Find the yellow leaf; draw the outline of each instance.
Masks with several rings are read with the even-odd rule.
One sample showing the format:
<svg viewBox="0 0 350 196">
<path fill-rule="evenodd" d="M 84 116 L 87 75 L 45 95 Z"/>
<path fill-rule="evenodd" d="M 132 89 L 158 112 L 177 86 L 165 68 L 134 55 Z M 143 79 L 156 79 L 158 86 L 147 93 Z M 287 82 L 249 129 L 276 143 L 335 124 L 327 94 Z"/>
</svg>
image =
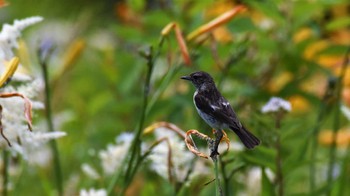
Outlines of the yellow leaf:
<svg viewBox="0 0 350 196">
<path fill-rule="evenodd" d="M 298 43 L 307 39 L 311 37 L 312 35 L 312 30 L 309 28 L 303 28 L 301 29 L 297 32 L 295 33 L 293 37 L 293 41 L 296 43 Z"/>
<path fill-rule="evenodd" d="M 9 79 L 11 78 L 17 69 L 18 67 L 19 62 L 19 58 L 17 57 L 13 57 L 15 58 L 12 58 L 5 70 L 5 72 L 1 75 L 0 80 L 0 87 L 2 87 L 8 80 Z"/>
</svg>

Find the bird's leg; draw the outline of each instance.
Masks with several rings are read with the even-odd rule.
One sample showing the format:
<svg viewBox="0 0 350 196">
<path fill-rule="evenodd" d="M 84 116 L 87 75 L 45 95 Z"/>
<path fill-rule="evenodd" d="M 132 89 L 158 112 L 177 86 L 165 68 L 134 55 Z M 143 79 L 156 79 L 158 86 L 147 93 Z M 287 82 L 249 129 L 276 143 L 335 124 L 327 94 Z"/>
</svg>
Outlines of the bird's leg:
<svg viewBox="0 0 350 196">
<path fill-rule="evenodd" d="M 219 155 L 218 148 L 220 142 L 224 134 L 223 134 L 222 130 L 213 130 L 214 133 L 216 137 L 215 138 L 214 144 L 212 149 L 211 147 L 211 152 L 210 157 L 212 158 L 216 158 L 217 155 Z"/>
</svg>

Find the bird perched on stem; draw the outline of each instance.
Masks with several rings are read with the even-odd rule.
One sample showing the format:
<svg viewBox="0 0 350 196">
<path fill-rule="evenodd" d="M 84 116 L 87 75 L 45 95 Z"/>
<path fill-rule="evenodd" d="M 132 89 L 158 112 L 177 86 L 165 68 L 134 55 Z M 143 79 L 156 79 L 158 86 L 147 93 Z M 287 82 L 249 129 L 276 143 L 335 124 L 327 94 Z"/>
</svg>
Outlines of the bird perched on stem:
<svg viewBox="0 0 350 196">
<path fill-rule="evenodd" d="M 220 142 L 223 136 L 222 129 L 230 129 L 235 132 L 245 146 L 249 149 L 251 149 L 260 144 L 260 140 L 247 130 L 242 124 L 239 120 L 237 116 L 227 100 L 223 97 L 216 87 L 212 77 L 208 73 L 201 71 L 192 73 L 188 76 L 182 76 L 181 79 L 191 81 L 196 88 L 193 98 L 194 104 L 199 114 L 204 121 L 216 131 L 216 137 L 214 145 L 214 149 L 212 149 L 210 156 L 212 158 L 219 154 L 217 150 Z"/>
</svg>

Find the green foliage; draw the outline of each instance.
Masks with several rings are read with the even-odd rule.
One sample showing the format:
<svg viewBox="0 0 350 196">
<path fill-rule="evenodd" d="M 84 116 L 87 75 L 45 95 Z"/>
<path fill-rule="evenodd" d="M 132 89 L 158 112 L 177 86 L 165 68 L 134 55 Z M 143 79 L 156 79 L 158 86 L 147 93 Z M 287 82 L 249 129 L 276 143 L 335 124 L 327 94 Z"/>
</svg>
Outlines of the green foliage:
<svg viewBox="0 0 350 196">
<path fill-rule="evenodd" d="M 81 38 L 87 43 L 71 68 L 51 84 L 53 116 L 68 110 L 74 115 L 60 128 L 68 134 L 57 141 L 62 165 L 63 184 L 65 191 L 74 177 L 78 179 L 73 191 L 76 195 L 83 188 L 104 188 L 113 185 L 112 195 L 119 193 L 142 195 L 213 195 L 215 191 L 215 182 L 204 185 L 215 177 L 214 172 L 182 181 L 170 181 L 152 170 L 148 159 L 138 159 L 156 137 L 144 136 L 141 131 L 135 149 L 135 160 L 131 161 L 131 147 L 126 157 L 117 157 L 124 163 L 116 172 L 119 178 L 112 184 L 113 175 L 104 172 L 99 153 L 110 144 L 115 145 L 115 138 L 127 131 L 135 133 L 160 120 L 175 124 L 183 130 L 195 129 L 212 137 L 210 128 L 198 117 L 192 102 L 193 88 L 178 78 L 200 69 L 211 73 L 223 94 L 235 109 L 242 122 L 262 140 L 262 144 L 254 150 L 231 151 L 223 156 L 218 168 L 227 174 L 219 173 L 224 191 L 234 194 L 248 193 L 249 172 L 254 168 L 260 168 L 259 185 L 261 195 L 277 195 L 279 183 L 275 176 L 278 171 L 276 159 L 281 159 L 285 195 L 349 195 L 349 146 L 346 150 L 333 146 L 334 165 L 329 164 L 329 152 L 333 145 L 319 145 L 312 160 L 312 142 L 319 143 L 318 134 L 327 129 L 334 129 L 334 122 L 338 122 L 341 130 L 350 124 L 344 117 L 334 118 L 337 104 L 328 104 L 323 97 L 329 76 L 338 76 L 349 46 L 349 13 L 336 13 L 336 9 L 343 6 L 349 8 L 349 4 L 343 0 L 331 1 L 243 1 L 248 10 L 221 26 L 227 34 L 219 32 L 207 36 L 204 42 L 196 41 L 186 42 L 193 65 L 186 66 L 180 52 L 180 47 L 173 31 L 162 37 L 160 33 L 169 22 L 176 22 L 185 38 L 191 31 L 215 18 L 207 12 L 219 12 L 216 16 L 223 13 L 222 7 L 233 7 L 229 1 L 144 1 L 136 0 L 115 2 L 111 1 L 63 1 L 55 8 L 57 1 L 11 1 L 9 6 L 0 9 L 1 23 L 8 23 L 14 18 L 21 18 L 33 15 L 42 15 L 46 22 L 22 37 L 31 53 L 36 53 L 40 40 L 32 40 L 37 30 L 56 21 L 63 21 L 71 25 L 73 36 L 60 32 L 66 45 L 57 43 L 57 51 L 49 62 L 49 72 L 55 70 L 54 66 L 62 67 L 65 52 L 74 40 Z M 53 164 L 45 168 L 29 165 L 21 158 L 15 157 L 12 161 L 20 169 L 20 174 L 10 178 L 13 189 L 9 195 L 39 194 L 54 195 Z M 290 101 L 293 106 L 291 112 L 282 114 L 280 127 L 276 126 L 276 115 L 263 113 L 259 110 L 274 95 Z M 148 59 L 141 57 L 140 50 L 152 46 L 154 60 L 152 67 L 147 104 L 143 105 Z M 89 163 L 101 176 L 97 179 L 89 178 L 81 169 L 82 163 Z M 321 122 L 317 122 L 320 105 L 325 105 L 329 108 Z M 329 167 L 336 167 L 339 171 L 332 180 L 326 178 Z M 310 167 L 313 163 L 317 169 L 315 182 L 310 182 Z M 335 100 L 348 106 L 349 98 L 331 94 Z M 124 179 L 127 168 L 135 172 L 128 181 Z M 33 70 L 39 70 L 34 55 L 31 59 Z M 43 112 L 35 115 L 38 122 L 46 117 Z M 348 89 L 349 81 L 346 75 L 344 85 L 339 89 Z M 211 160 L 200 160 L 208 167 L 212 169 Z M 275 174 L 274 180 L 267 175 L 267 168 Z M 234 142 L 237 138 L 227 130 L 228 136 Z M 319 125 L 320 131 L 315 135 L 314 128 Z M 140 123 L 143 111 L 145 115 L 144 122 Z M 46 34 L 58 35 L 53 32 L 44 32 Z M 41 6 L 29 6 L 31 2 Z M 336 36 L 343 33 L 345 38 Z M 115 9 L 119 5 L 125 5 L 119 9 Z M 202 143 L 197 146 L 207 148 Z M 311 183 L 316 185 L 312 191 Z M 29 182 L 36 182 L 36 186 Z"/>
</svg>

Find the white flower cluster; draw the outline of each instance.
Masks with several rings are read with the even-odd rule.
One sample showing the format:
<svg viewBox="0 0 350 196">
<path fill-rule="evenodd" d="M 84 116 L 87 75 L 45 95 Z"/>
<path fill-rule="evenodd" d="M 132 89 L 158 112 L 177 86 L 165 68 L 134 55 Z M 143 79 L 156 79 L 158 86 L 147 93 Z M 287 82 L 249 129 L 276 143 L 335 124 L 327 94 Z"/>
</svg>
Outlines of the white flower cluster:
<svg viewBox="0 0 350 196">
<path fill-rule="evenodd" d="M 279 112 L 277 111 L 283 110 L 289 112 L 290 112 L 292 108 L 291 107 L 291 103 L 281 98 L 277 97 L 273 97 L 261 108 L 262 113 Z"/>
<path fill-rule="evenodd" d="M 80 190 L 80 194 L 78 195 L 83 196 L 107 196 L 107 191 L 104 189 L 98 189 L 96 190 L 92 188 L 92 189 L 87 190 L 85 189 Z"/>
<path fill-rule="evenodd" d="M 43 20 L 43 18 L 39 16 L 33 16 L 35 17 L 31 17 L 20 20 L 15 20 L 13 24 L 14 25 L 4 24 L 2 27 L 2 29 L 0 33 L 0 73 L 4 73 L 5 69 L 5 65 L 4 64 L 5 62 L 10 60 L 14 57 L 13 48 L 18 48 L 18 45 L 17 40 L 20 36 L 22 30 L 29 26 L 39 22 Z M 13 79 L 16 80 L 21 81 L 25 81 L 30 80 L 30 76 L 29 78 L 26 74 L 23 74 L 19 72 L 15 72 L 14 76 L 13 74 Z"/>
<path fill-rule="evenodd" d="M 46 132 L 46 127 L 34 126 L 33 132 L 28 131 L 28 126 L 25 120 L 24 111 L 24 103 L 23 99 L 16 97 L 12 97 L 8 98 L 0 98 L 0 104 L 3 108 L 1 121 L 3 126 L 3 132 L 13 146 L 9 150 L 14 154 L 19 154 L 31 164 L 42 166 L 46 166 L 51 157 L 50 150 L 44 147 L 47 142 L 52 139 L 56 139 L 65 136 L 67 133 L 58 131 L 52 132 Z M 31 100 L 35 99 L 43 87 L 43 83 L 39 78 L 30 82 L 28 82 L 16 88 L 9 86 L 4 87 L 0 92 L 17 92 L 24 95 Z M 32 101 L 33 110 L 43 109 L 44 105 L 38 101 Z M 4 139 L 0 137 L 0 148 L 7 148 L 8 144 Z"/>
<path fill-rule="evenodd" d="M 165 179 L 169 181 L 169 163 L 168 156 L 170 152 L 171 154 L 172 167 L 170 171 L 173 176 L 177 182 L 182 182 L 185 178 L 187 174 L 190 169 L 191 163 L 195 158 L 195 155 L 188 150 L 183 139 L 181 138 L 173 131 L 163 127 L 160 127 L 155 130 L 156 141 L 166 137 L 168 142 L 164 141 L 155 147 L 152 152 L 148 159 L 151 162 L 150 169 L 154 171 Z M 209 174 L 209 169 L 202 161 L 198 160 L 193 168 L 190 178 L 193 178 L 201 174 Z"/>
<path fill-rule="evenodd" d="M 35 17 L 31 17 L 20 20 L 15 20 L 13 24 L 14 25 L 5 24 L 3 25 L 2 30 L 0 33 L 0 59 L 6 60 L 10 60 L 13 56 L 12 48 L 18 48 L 17 39 L 21 35 L 21 31 L 27 27 L 43 20 L 43 18 L 39 16 L 33 16 Z"/>
<path fill-rule="evenodd" d="M 110 144 L 108 145 L 106 150 L 103 150 L 99 152 L 99 156 L 102 162 L 102 166 L 105 174 L 111 175 L 112 174 L 121 166 L 122 161 L 126 156 L 130 147 L 131 144 L 134 137 L 134 134 L 130 133 L 123 133 L 116 138 L 116 144 Z"/>
<path fill-rule="evenodd" d="M 183 139 L 171 130 L 162 127 L 154 130 L 155 136 L 156 137 L 155 141 L 164 140 L 154 147 L 151 153 L 147 158 L 150 164 L 150 169 L 154 171 L 166 180 L 169 180 L 169 170 L 171 170 L 171 176 L 176 178 L 174 180 L 181 182 L 185 179 L 195 157 L 186 147 Z M 109 144 L 106 149 L 99 152 L 102 167 L 105 174 L 108 175 L 114 174 L 121 166 L 122 162 L 128 154 L 130 149 L 129 149 L 134 138 L 134 133 L 123 133 L 116 138 L 116 144 Z M 189 177 L 190 179 L 201 174 L 210 174 L 210 168 L 202 161 L 198 160 L 197 159 Z M 101 177 L 96 170 L 89 165 L 84 163 L 81 168 L 85 175 L 93 179 L 97 179 Z M 145 153 L 146 146 L 151 146 L 153 142 L 151 143 L 143 143 L 141 146 L 142 153 Z M 169 154 L 170 152 L 171 164 L 171 168 L 169 168 Z"/>
<path fill-rule="evenodd" d="M 184 141 L 177 136 L 174 132 L 166 128 L 161 127 L 156 129 L 155 132 L 156 140 L 163 139 L 161 138 L 165 138 L 168 140 L 162 142 L 153 149 L 152 154 L 148 158 L 151 163 L 150 168 L 165 179 L 169 179 L 169 163 L 168 156 L 170 152 L 171 154 L 172 166 L 174 170 L 172 175 L 176 177 L 181 180 L 186 177 L 187 169 L 186 165 L 190 165 L 191 160 L 194 159 L 194 155 L 186 149 Z"/>
<path fill-rule="evenodd" d="M 34 126 L 33 132 L 29 132 L 24 112 L 24 100 L 18 97 L 10 97 L 6 98 L 0 98 L 0 104 L 2 107 L 2 116 L 1 121 L 4 135 L 8 139 L 12 146 L 10 149 L 4 138 L 0 137 L 0 148 L 8 148 L 12 155 L 20 154 L 29 164 L 33 164 L 41 166 L 46 166 L 49 162 L 51 158 L 51 152 L 45 145 L 49 140 L 59 138 L 65 136 L 67 133 L 58 131 L 52 132 L 46 132 L 47 128 L 45 127 Z M 12 25 L 4 24 L 0 33 L 0 73 L 4 71 L 5 69 L 4 63 L 14 57 L 13 48 L 18 48 L 17 40 L 20 36 L 22 31 L 27 27 L 43 20 L 43 17 L 35 16 L 20 20 L 15 20 Z M 24 82 L 15 87 L 11 86 L 11 83 L 0 89 L 0 93 L 13 93 L 15 92 L 25 96 L 31 101 L 33 110 L 42 109 L 44 108 L 43 103 L 35 100 L 43 89 L 44 85 L 41 79 L 33 79 L 29 76 L 23 73 L 19 78 L 26 78 Z M 15 78 L 17 71 L 14 76 Z"/>
</svg>

